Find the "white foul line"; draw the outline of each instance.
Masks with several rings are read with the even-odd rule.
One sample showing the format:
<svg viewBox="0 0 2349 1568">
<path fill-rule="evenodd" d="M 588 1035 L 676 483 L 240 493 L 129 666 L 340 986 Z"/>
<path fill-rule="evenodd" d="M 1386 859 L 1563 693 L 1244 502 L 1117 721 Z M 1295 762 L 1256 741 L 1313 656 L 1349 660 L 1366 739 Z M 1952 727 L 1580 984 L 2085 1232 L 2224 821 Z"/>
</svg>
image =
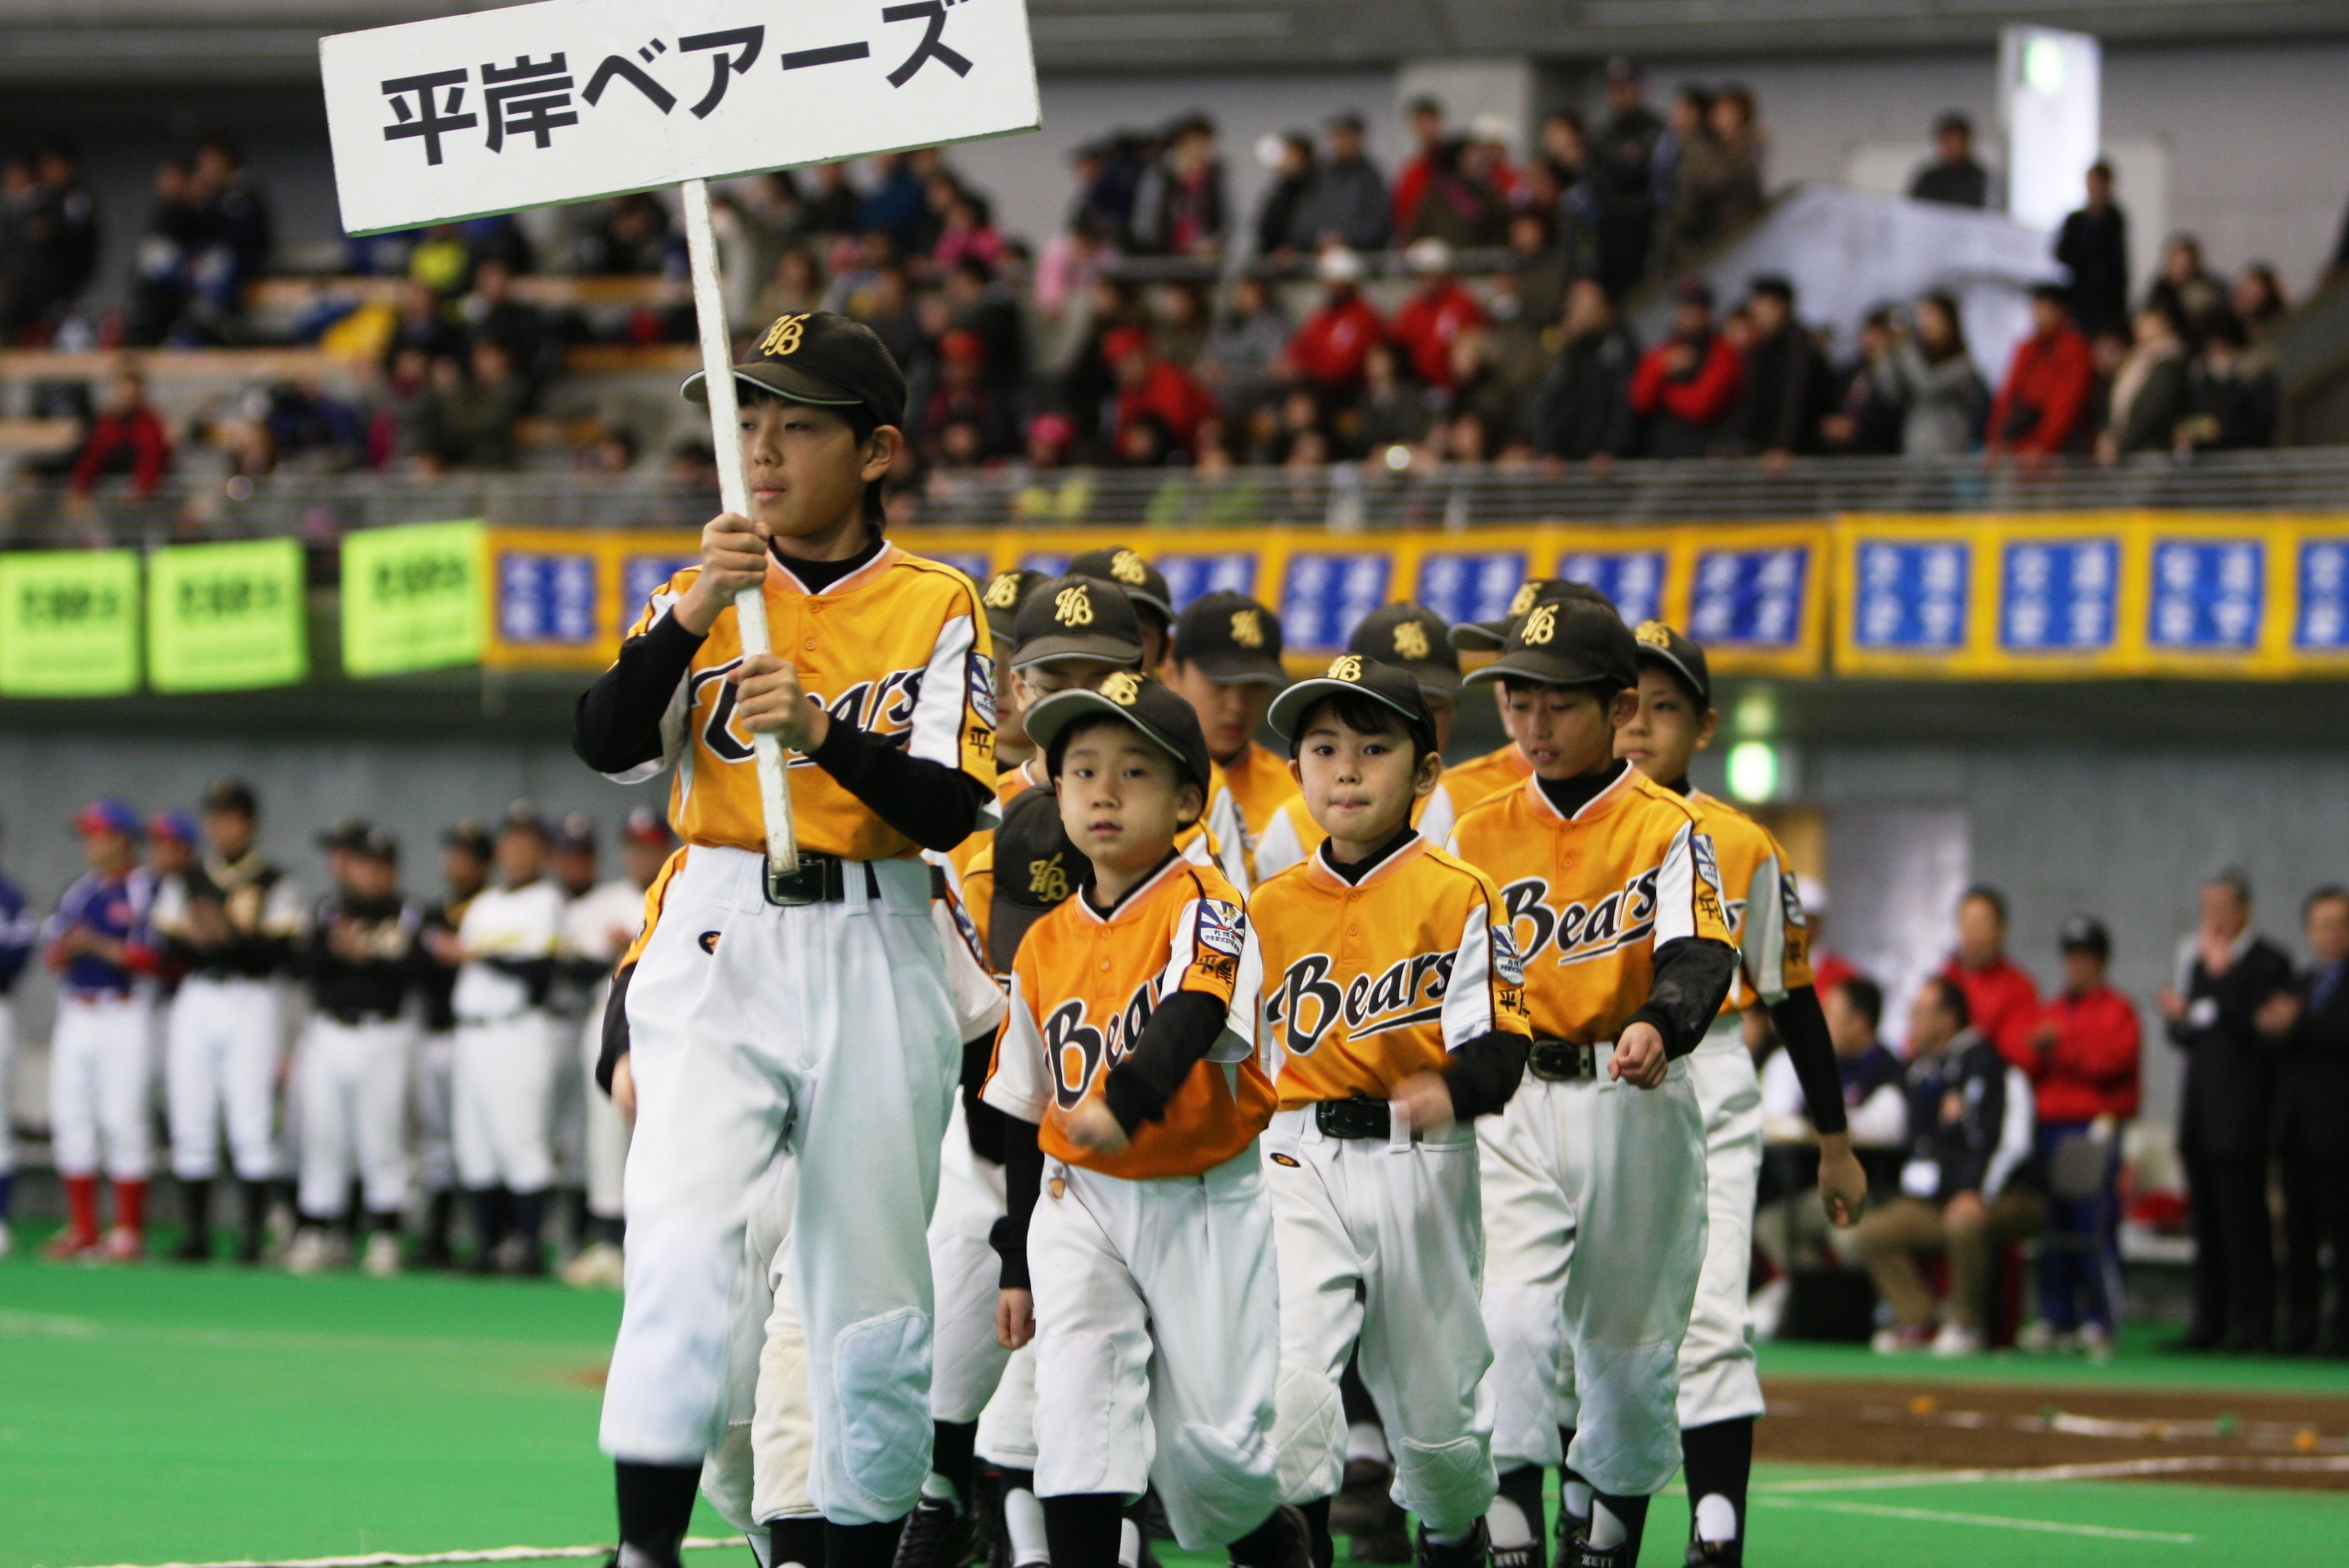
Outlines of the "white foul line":
<svg viewBox="0 0 2349 1568">
<path fill-rule="evenodd" d="M 2249 1456 L 2169 1456 L 2147 1459 L 2057 1465 L 2021 1469 L 1976 1469 L 1936 1471 L 1926 1470 L 1842 1478 L 1803 1479 L 1754 1484 L 1753 1492 L 1788 1494 L 1847 1491 L 1894 1490 L 1929 1486 L 2007 1482 L 2029 1483 L 2139 1478 L 2172 1474 L 2240 1471 L 2337 1473 L 2349 1470 L 2349 1456 L 2320 1456 L 2305 1458 L 2255 1458 Z"/>
<path fill-rule="evenodd" d="M 1753 1500 L 1763 1506 L 1837 1512 L 1940 1523 L 1953 1523 L 2106 1539 L 2191 1545 L 2199 1540 L 2194 1534 L 2154 1532 L 1853 1502 L 1801 1500 L 1772 1496 Z"/>
<path fill-rule="evenodd" d="M 195 1564 L 176 1563 L 152 1565 L 116 1564 L 108 1568 L 427 1568 L 430 1565 L 528 1562 L 558 1559 L 604 1558 L 615 1550 L 610 1545 L 581 1545 L 563 1547 L 514 1546 L 429 1553 L 379 1553 L 302 1559 L 238 1560 Z M 740 1546 L 740 1537 L 714 1538 L 689 1537 L 681 1543 L 684 1550 L 703 1550 Z"/>
</svg>

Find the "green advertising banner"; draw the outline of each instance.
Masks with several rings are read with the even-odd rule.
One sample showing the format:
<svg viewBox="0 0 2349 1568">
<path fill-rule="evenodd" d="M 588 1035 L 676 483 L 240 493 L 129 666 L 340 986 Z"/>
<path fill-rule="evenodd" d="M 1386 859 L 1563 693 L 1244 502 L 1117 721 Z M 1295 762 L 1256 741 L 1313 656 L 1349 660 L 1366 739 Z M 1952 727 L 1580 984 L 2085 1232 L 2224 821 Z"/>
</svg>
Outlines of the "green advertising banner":
<svg viewBox="0 0 2349 1568">
<path fill-rule="evenodd" d="M 139 553 L 127 550 L 5 552 L 0 555 L 0 696 L 52 697 L 119 696 L 137 690 L 140 679 Z"/>
<path fill-rule="evenodd" d="M 307 676 L 303 556 L 299 542 L 287 539 L 167 547 L 154 552 L 149 562 L 148 652 L 150 684 L 161 692 L 239 690 L 297 684 Z"/>
<path fill-rule="evenodd" d="M 343 663 L 347 675 L 358 677 L 474 664 L 481 659 L 486 637 L 485 529 L 480 521 L 387 527 L 353 532 L 343 540 L 341 603 Z"/>
</svg>

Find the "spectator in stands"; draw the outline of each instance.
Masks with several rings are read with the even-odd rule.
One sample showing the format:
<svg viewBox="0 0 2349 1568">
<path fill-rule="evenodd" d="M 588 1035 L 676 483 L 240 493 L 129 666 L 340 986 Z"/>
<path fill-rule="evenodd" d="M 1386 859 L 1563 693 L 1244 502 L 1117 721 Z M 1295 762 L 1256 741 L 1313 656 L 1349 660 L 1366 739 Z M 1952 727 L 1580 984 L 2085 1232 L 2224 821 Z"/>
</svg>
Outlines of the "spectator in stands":
<svg viewBox="0 0 2349 1568">
<path fill-rule="evenodd" d="M 1319 169 L 1312 138 L 1302 130 L 1290 130 L 1279 136 L 1277 158 L 1272 166 L 1273 179 L 1260 200 L 1254 222 L 1255 254 L 1268 258 L 1283 256 L 1294 251 L 1299 215 Z"/>
<path fill-rule="evenodd" d="M 1879 1038 L 1883 997 L 1881 988 L 1866 977 L 1853 974 L 1829 989 L 1823 1009 L 1837 1056 L 1853 1143 L 1861 1148 L 1897 1148 L 1906 1140 L 1907 1117 L 1903 1063 Z M 1783 1072 L 1800 1088 L 1789 1059 Z"/>
<path fill-rule="evenodd" d="M 1948 110 L 1934 123 L 1935 159 L 1917 170 L 1907 193 L 1912 200 L 1978 209 L 1989 206 L 1990 174 L 1973 156 L 1971 121 L 1963 112 Z"/>
<path fill-rule="evenodd" d="M 147 228 L 136 253 L 136 273 L 126 340 L 140 346 L 211 341 L 198 315 L 200 276 L 208 245 L 209 225 L 205 211 L 194 196 L 188 164 L 174 157 L 159 162 L 153 182 L 154 200 Z"/>
<path fill-rule="evenodd" d="M 1619 298 L 1644 276 L 1659 214 L 1652 168 L 1664 123 L 1646 104 L 1644 74 L 1636 63 L 1620 56 L 1609 59 L 1606 71 L 1609 116 L 1599 137 L 1592 170 L 1597 209 L 1597 276 L 1611 298 Z"/>
<path fill-rule="evenodd" d="M 2271 356 L 2264 347 L 2249 344 L 2243 321 L 2230 313 L 2215 318 L 2191 369 L 2186 418 L 2179 428 L 2180 443 L 2201 450 L 2230 450 L 2265 448 L 2274 443 L 2281 395 Z"/>
<path fill-rule="evenodd" d="M 1227 230 L 1228 213 L 1224 165 L 1217 154 L 1215 123 L 1205 114 L 1195 112 L 1177 121 L 1166 133 L 1166 150 L 1150 168 L 1137 194 L 1134 228 L 1137 249 L 1144 253 L 1215 260 L 1221 254 Z"/>
<path fill-rule="evenodd" d="M 1713 325 L 1713 293 L 1700 279 L 1686 279 L 1675 287 L 1672 335 L 1645 353 L 1633 377 L 1630 395 L 1633 413 L 1644 423 L 1644 449 L 1655 458 L 1698 457 L 1724 449 L 1736 438 L 1731 421 L 1743 384 L 1744 369 L 1740 354 Z"/>
<path fill-rule="evenodd" d="M 1403 376 L 1400 351 L 1395 344 L 1382 341 L 1372 345 L 1363 362 L 1364 384 L 1359 402 L 1351 412 L 1356 422 L 1354 445 L 1375 464 L 1387 463 L 1392 449 L 1415 447 L 1427 438 L 1434 418 L 1428 392 Z"/>
<path fill-rule="evenodd" d="M 2174 235 L 2165 248 L 2161 272 L 2148 293 L 2147 304 L 2167 308 L 2184 341 L 2198 345 L 2210 320 L 2228 310 L 2229 291 L 2223 282 L 2206 270 L 2199 240 L 2189 232 Z"/>
<path fill-rule="evenodd" d="M 452 223 L 431 226 L 409 253 L 407 275 L 445 299 L 465 294 L 474 262 L 459 226 Z"/>
<path fill-rule="evenodd" d="M 1027 324 L 1019 301 L 987 263 L 967 255 L 945 273 L 942 296 L 953 328 L 973 333 L 983 345 L 986 382 L 1001 396 L 1015 400 L 1025 391 L 1030 361 Z"/>
<path fill-rule="evenodd" d="M 2031 293 L 2032 333 L 2018 343 L 1991 410 L 1988 432 L 1989 449 L 1993 460 L 2010 457 L 2023 462 L 2035 462 L 2075 449 L 2085 433 L 2083 416 L 2092 390 L 2095 374 L 2087 340 L 2069 318 L 2064 288 L 2043 283 Z"/>
<path fill-rule="evenodd" d="M 585 274 L 684 275 L 684 253 L 681 239 L 673 233 L 668 210 L 649 192 L 639 192 L 618 198 L 592 221 L 577 240 L 574 253 L 574 271 Z"/>
<path fill-rule="evenodd" d="M 2285 1210 L 2286 1274 L 2284 1349 L 2293 1354 L 2316 1350 L 2332 1357 L 2349 1355 L 2349 1145 L 2341 1135 L 2349 1119 L 2349 890 L 2329 884 L 2310 894 L 2303 906 L 2304 934 L 2313 965 L 2291 990 L 2263 1009 L 2258 1021 L 2264 1034 L 2282 1043 L 2280 1148 Z M 2332 1311 L 2324 1312 L 2325 1279 L 2320 1269 L 2320 1248 L 2332 1252 Z"/>
<path fill-rule="evenodd" d="M 1506 241 L 1509 208 L 1500 178 L 1502 169 L 1494 142 L 1464 137 L 1443 144 L 1408 227 L 1395 231 L 1397 239 L 1406 242 L 1433 237 L 1463 248 L 1490 248 Z"/>
<path fill-rule="evenodd" d="M 2178 1150 L 2185 1165 L 2195 1243 L 2193 1316 L 2179 1349 L 2208 1350 L 2223 1346 L 2252 1354 L 2269 1349 L 2274 1331 L 2274 1258 L 2267 1196 L 2269 1152 L 2275 1122 L 2276 1055 L 2256 1023 L 2263 1008 L 2292 986 L 2292 968 L 2288 956 L 2253 930 L 2251 890 L 2244 873 L 2230 869 L 2209 879 L 2200 889 L 2198 930 L 2179 945 L 2178 985 L 2163 988 L 2157 999 L 2170 1041 L 2187 1054 L 2181 1090 Z"/>
<path fill-rule="evenodd" d="M 8 159 L 5 175 L 0 175 L 0 346 L 19 341 L 47 344 L 66 313 L 88 287 L 95 274 L 98 241 L 95 200 L 80 177 L 76 154 L 67 143 L 53 140 L 41 147 L 32 159 Z"/>
<path fill-rule="evenodd" d="M 2050 1232 L 2069 1244 L 2047 1246 L 2039 1259 L 2039 1319 L 2024 1330 L 2017 1342 L 2027 1350 L 2085 1348 L 2095 1355 L 2110 1352 L 2121 1306 L 2121 1261 L 2118 1248 L 2120 1127 L 2137 1114 L 2141 1032 L 2135 1005 L 2106 981 L 2111 939 L 2101 921 L 2080 915 L 2065 922 L 2058 936 L 2064 985 L 2027 1036 L 2033 1059 L 2023 1067 L 2033 1086 L 2040 1168 L 2051 1174 L 2080 1153 L 2065 1151 L 2086 1139 L 2103 1153 L 2092 1199 L 2050 1202 Z"/>
<path fill-rule="evenodd" d="M 1600 466 L 1634 452 L 1636 429 L 1630 398 L 1631 377 L 1640 359 L 1636 342 L 1622 323 L 1603 284 L 1596 277 L 1580 277 L 1568 287 L 1563 327 L 1564 341 L 1538 384 L 1528 421 L 1528 434 L 1537 453 L 1569 462 L 1590 462 Z"/>
<path fill-rule="evenodd" d="M 2287 311 L 2287 298 L 2279 276 L 2271 263 L 2254 262 L 2245 266 L 2229 293 L 2232 312 L 2244 329 L 2250 343 L 2264 346 L 2270 329 Z"/>
<path fill-rule="evenodd" d="M 1338 246 L 1322 253 L 1316 265 L 1323 293 L 1320 304 L 1291 340 L 1286 355 L 1290 367 L 1323 397 L 1349 397 L 1361 383 L 1362 361 L 1371 345 L 1386 337 L 1386 326 L 1374 308 L 1361 296 L 1358 284 L 1363 270 L 1360 256 L 1351 250 Z"/>
<path fill-rule="evenodd" d="M 1413 375 L 1432 387 L 1448 389 L 1453 384 L 1450 363 L 1451 345 L 1461 334 L 1482 325 L 1487 318 L 1481 305 L 1461 284 L 1452 269 L 1452 249 L 1443 239 L 1428 238 L 1414 242 L 1405 253 L 1406 263 L 1420 281 L 1416 289 L 1392 319 L 1390 329 L 1392 340 L 1405 352 Z"/>
<path fill-rule="evenodd" d="M 150 497 L 171 465 L 171 444 L 161 420 L 148 401 L 142 375 L 128 366 L 114 374 L 103 412 L 91 427 L 71 469 L 68 489 L 73 496 L 88 497 L 101 476 L 129 472 L 131 498 L 143 500 Z"/>
<path fill-rule="evenodd" d="M 1529 169 L 1524 210 L 1542 218 L 1556 234 L 1557 243 L 1567 253 L 1572 275 L 1597 270 L 1596 232 L 1601 211 L 1599 179 L 1583 119 L 1571 108 L 1561 108 L 1546 114 L 1539 132 L 1539 151 Z M 1534 184 L 1536 175 L 1547 176 L 1547 184 Z"/>
<path fill-rule="evenodd" d="M 1916 304 L 1914 333 L 1896 330 L 1889 358 L 1893 393 L 1902 410 L 1899 449 L 1905 456 L 1930 459 L 1952 457 L 1971 451 L 1980 445 L 1991 396 L 1971 359 L 1955 299 L 1935 291 L 1920 296 Z"/>
<path fill-rule="evenodd" d="M 822 308 L 823 291 L 821 272 L 813 252 L 805 245 L 792 245 L 781 252 L 771 277 L 757 297 L 754 318 L 770 322 L 776 315 L 812 312 Z"/>
<path fill-rule="evenodd" d="M 968 262 L 990 268 L 1000 256 L 1003 242 L 994 225 L 991 208 L 985 199 L 967 191 L 942 174 L 932 178 L 928 186 L 932 210 L 938 220 L 936 238 L 928 253 L 931 266 L 943 273 Z"/>
<path fill-rule="evenodd" d="M 1413 146 L 1412 154 L 1397 168 L 1391 193 L 1392 231 L 1399 234 L 1410 233 L 1429 185 L 1446 156 L 1447 133 L 1444 111 L 1439 99 L 1423 95 L 1407 105 L 1404 118 Z"/>
<path fill-rule="evenodd" d="M 1742 449 L 1762 456 L 1766 463 L 1780 464 L 1794 455 L 1816 452 L 1828 391 L 1827 367 L 1808 333 L 1795 315 L 1794 287 L 1785 277 L 1773 274 L 1752 279 L 1745 307 L 1755 329 L 1753 342 L 1744 352 L 1744 373 L 1735 427 Z"/>
<path fill-rule="evenodd" d="M 812 187 L 801 214 L 806 233 L 817 236 L 847 234 L 855 232 L 863 201 L 849 181 L 849 167 L 844 161 L 812 165 L 806 171 Z"/>
<path fill-rule="evenodd" d="M 2105 424 L 2096 438 L 2095 455 L 2104 463 L 2143 452 L 2167 452 L 2178 442 L 2179 427 L 2189 414 L 2189 368 L 2187 349 L 2177 317 L 2156 294 L 2135 315 L 2133 346 L 2111 383 Z"/>
<path fill-rule="evenodd" d="M 1907 1082 L 1909 1162 L 1901 1173 L 1901 1193 L 1864 1216 L 1851 1237 L 1894 1321 L 1873 1342 L 1877 1351 L 1892 1355 L 1930 1346 L 1938 1356 L 1967 1356 L 1983 1349 L 1992 1262 L 1998 1248 L 2036 1234 L 2044 1222 L 2044 1202 L 2010 1144 L 2009 1093 L 2019 1082 L 1997 1050 L 1971 1023 L 1965 993 L 1953 979 L 1940 975 L 1926 980 L 1911 1006 Z M 1934 1334 L 1935 1300 L 1916 1265 L 1919 1253 L 1946 1253 L 1949 1284 L 1943 1324 Z"/>
<path fill-rule="evenodd" d="M 917 255 L 926 251 L 935 237 L 935 222 L 929 210 L 926 188 L 909 153 L 891 153 L 875 159 L 876 179 L 863 199 L 855 225 L 860 232 L 877 232 L 887 234 L 898 254 Z"/>
<path fill-rule="evenodd" d="M 944 455 L 944 435 L 952 426 L 968 426 L 970 447 L 968 456 L 972 463 L 1011 455 L 1019 447 L 1014 410 L 990 384 L 986 373 L 987 346 L 976 333 L 957 327 L 945 334 L 939 346 L 936 385 L 923 407 L 920 433 L 932 442 L 935 455 Z"/>
<path fill-rule="evenodd" d="M 1557 213 L 1565 209 L 1565 201 L 1553 201 L 1518 210 L 1510 216 L 1507 239 L 1509 278 L 1526 318 L 1536 331 L 1545 331 L 1557 323 L 1569 282 L 1590 272 L 1593 255 L 1587 222 L 1576 231 L 1577 238 L 1560 241 Z M 1546 166 L 1537 164 L 1528 179 L 1529 189 L 1538 192 L 1555 188 Z"/>
<path fill-rule="evenodd" d="M 2067 270 L 2070 281 L 2069 307 L 2081 330 L 2087 335 L 2121 325 L 2127 319 L 2129 292 L 2126 213 L 2113 201 L 2115 174 L 2110 163 L 2099 160 L 2085 174 L 2085 207 L 2067 215 L 2058 233 L 2054 253 L 2055 261 Z"/>
<path fill-rule="evenodd" d="M 1821 420 L 1822 449 L 1836 455 L 1882 457 L 1900 452 L 1905 406 L 1894 356 L 1900 318 L 1890 307 L 1877 307 L 1863 320 L 1858 334 L 1859 352 L 1853 362 L 1840 370 L 1826 415 Z"/>
<path fill-rule="evenodd" d="M 1271 297 L 1264 281 L 1245 273 L 1234 281 L 1226 311 L 1214 324 L 1192 369 L 1216 397 L 1225 415 L 1237 421 L 1272 395 L 1277 371 L 1293 331 Z"/>
<path fill-rule="evenodd" d="M 512 270 L 502 259 L 487 258 L 474 269 L 472 291 L 456 308 L 474 341 L 487 340 L 498 343 L 523 383 L 531 406 L 535 407 L 546 383 L 561 369 L 561 345 L 538 308 L 513 296 Z"/>
<path fill-rule="evenodd" d="M 504 469 L 516 466 L 518 427 L 526 407 L 525 390 L 502 346 L 486 338 L 471 346 L 470 377 L 453 358 L 434 361 L 431 391 L 422 407 L 418 434 L 420 459 L 428 473 L 446 469 Z"/>
<path fill-rule="evenodd" d="M 1440 390 L 1443 416 L 1455 427 L 1464 418 L 1475 419 L 1480 446 L 1488 459 L 1518 441 L 1523 395 L 1507 380 L 1495 362 L 1492 335 L 1486 327 L 1477 327 L 1461 333 L 1450 345 L 1446 383 Z M 1454 447 L 1463 447 L 1455 433 Z"/>
<path fill-rule="evenodd" d="M 2028 1073 L 2038 1059 L 2031 1038 L 2042 1015 L 2042 1003 L 2033 980 L 2003 954 L 2008 915 L 2003 896 L 1995 888 L 1977 883 L 1961 893 L 1956 913 L 1957 947 L 1939 973 L 1964 991 L 1970 1025 L 1992 1043 L 2008 1061 Z"/>
<path fill-rule="evenodd" d="M 387 364 L 404 352 L 413 350 L 431 357 L 461 356 L 466 345 L 466 332 L 452 320 L 445 302 L 422 283 L 410 280 L 401 284 L 397 299 L 397 317 L 383 354 Z"/>
<path fill-rule="evenodd" d="M 1104 336 L 1102 352 L 1115 377 L 1117 387 L 1115 437 L 1122 457 L 1126 451 L 1128 434 L 1135 425 L 1147 419 L 1156 428 L 1159 452 L 1191 451 L 1199 425 L 1216 413 L 1215 399 L 1185 369 L 1159 356 L 1149 331 L 1140 326 L 1122 326 Z"/>
<path fill-rule="evenodd" d="M 200 144 L 190 170 L 190 195 L 203 212 L 209 247 L 215 253 L 205 285 L 218 309 L 233 317 L 241 308 L 243 285 L 266 273 L 273 248 L 273 224 L 268 204 L 235 142 L 216 135 Z"/>
<path fill-rule="evenodd" d="M 1384 180 L 1366 155 L 1363 118 L 1357 112 L 1349 111 L 1333 118 L 1326 129 L 1326 155 L 1315 170 L 1290 222 L 1290 248 L 1311 253 L 1332 243 L 1358 252 L 1383 250 L 1392 231 Z"/>
<path fill-rule="evenodd" d="M 1714 242 L 1756 219 L 1766 206 L 1764 181 L 1764 139 L 1749 91 L 1733 84 L 1714 93 L 1705 112 L 1703 133 L 1684 139 L 1674 169 L 1671 201 L 1665 216 L 1661 267 L 1667 276 L 1685 267 Z"/>
<path fill-rule="evenodd" d="M 857 298 L 858 308 L 851 312 L 879 336 L 910 380 L 930 356 L 910 283 L 904 270 L 892 264 L 875 273 L 870 290 Z"/>
<path fill-rule="evenodd" d="M 1159 285 L 1153 293 L 1153 335 L 1160 356 L 1188 369 L 1195 367 L 1211 329 L 1203 285 L 1185 279 Z"/>
<path fill-rule="evenodd" d="M 853 246 L 843 246 L 847 259 L 841 261 L 841 252 L 836 250 L 833 273 L 824 296 L 823 309 L 863 317 L 874 308 L 874 295 L 882 275 L 895 267 L 894 244 L 887 233 L 876 229 L 857 234 Z"/>
<path fill-rule="evenodd" d="M 245 395 L 234 414 L 214 420 L 210 433 L 212 443 L 228 450 L 233 472 L 257 475 L 289 468 L 309 472 L 343 472 L 360 465 L 367 458 L 367 428 L 358 408 L 328 394 L 314 380 L 283 382 Z"/>
</svg>

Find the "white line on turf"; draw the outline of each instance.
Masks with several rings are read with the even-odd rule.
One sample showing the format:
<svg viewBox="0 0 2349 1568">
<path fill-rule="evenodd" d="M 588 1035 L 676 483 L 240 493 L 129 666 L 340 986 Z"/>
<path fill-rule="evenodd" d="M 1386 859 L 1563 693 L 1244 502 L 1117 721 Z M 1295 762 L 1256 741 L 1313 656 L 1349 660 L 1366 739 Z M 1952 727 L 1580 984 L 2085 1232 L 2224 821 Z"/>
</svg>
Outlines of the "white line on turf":
<svg viewBox="0 0 2349 1568">
<path fill-rule="evenodd" d="M 2334 1473 L 2349 1471 L 2349 1456 L 2321 1456 L 2306 1458 L 2256 1458 L 2249 1456 L 2168 1456 L 2158 1458 L 2013 1469 L 1976 1469 L 1938 1471 L 1927 1470 L 1837 1478 L 1810 1478 L 1754 1484 L 1752 1491 L 1785 1494 L 2003 1482 L 2039 1482 L 2132 1479 L 2173 1474 L 2237 1471 Z"/>
<path fill-rule="evenodd" d="M 2189 1533 L 2156 1532 L 1853 1502 L 1774 1497 L 1754 1498 L 1754 1501 L 1763 1506 L 1826 1511 L 1940 1523 L 1967 1524 L 1994 1528 L 2154 1543 L 2195 1544 L 2199 1537 Z"/>
<path fill-rule="evenodd" d="M 562 1559 L 605 1558 L 614 1551 L 608 1544 L 561 1547 L 516 1546 L 431 1553 L 383 1553 L 299 1559 L 237 1560 L 194 1564 L 179 1563 L 150 1565 L 116 1564 L 107 1568 L 426 1568 L 440 1564 L 516 1563 Z M 689 1537 L 682 1543 L 685 1550 L 739 1548 L 742 1543 L 740 1537 L 713 1538 Z"/>
</svg>

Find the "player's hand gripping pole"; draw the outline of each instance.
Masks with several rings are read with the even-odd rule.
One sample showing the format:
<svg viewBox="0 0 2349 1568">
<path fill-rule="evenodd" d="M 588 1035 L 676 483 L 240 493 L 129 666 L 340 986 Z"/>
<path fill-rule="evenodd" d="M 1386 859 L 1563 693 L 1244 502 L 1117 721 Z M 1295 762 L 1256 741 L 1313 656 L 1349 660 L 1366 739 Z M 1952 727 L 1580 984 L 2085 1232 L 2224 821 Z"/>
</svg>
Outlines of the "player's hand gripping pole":
<svg viewBox="0 0 2349 1568">
<path fill-rule="evenodd" d="M 692 284 L 723 510 L 748 518 L 751 512 L 739 428 L 736 387 L 731 373 L 732 353 L 706 180 L 693 179 L 681 185 Z M 766 837 L 766 855 L 770 875 L 795 875 L 799 865 L 783 748 L 774 733 L 754 732 L 752 737 Z M 762 588 L 741 589 L 735 600 L 742 654 L 746 657 L 771 653 Z"/>
</svg>

